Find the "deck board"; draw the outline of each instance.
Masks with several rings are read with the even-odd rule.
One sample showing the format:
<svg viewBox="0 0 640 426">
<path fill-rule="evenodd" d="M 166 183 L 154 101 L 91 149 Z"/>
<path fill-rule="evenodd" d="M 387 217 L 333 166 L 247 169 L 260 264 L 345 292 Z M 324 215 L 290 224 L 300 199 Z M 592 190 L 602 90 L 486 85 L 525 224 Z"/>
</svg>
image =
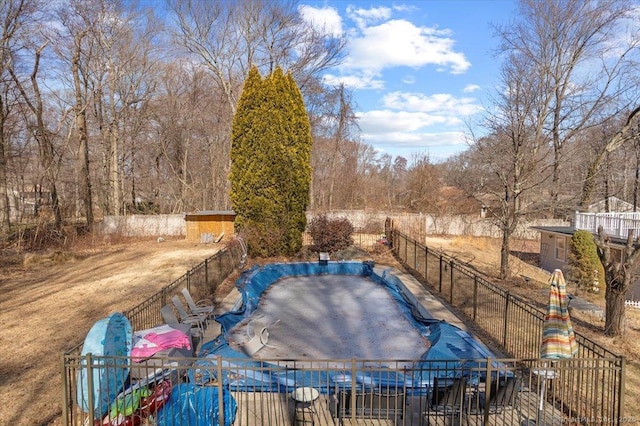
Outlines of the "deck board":
<svg viewBox="0 0 640 426">
<path fill-rule="evenodd" d="M 233 396 L 238 404 L 237 418 L 235 424 L 252 426 L 257 425 L 292 426 L 301 424 L 319 426 L 414 426 L 440 426 L 459 425 L 478 426 L 485 425 L 506 426 L 519 425 L 526 420 L 535 421 L 537 417 L 538 395 L 525 388 L 520 394 L 515 408 L 506 408 L 501 413 L 489 414 L 486 424 L 483 413 L 466 414 L 462 416 L 455 414 L 445 414 L 428 411 L 418 397 L 407 398 L 404 417 L 394 420 L 376 416 L 367 418 L 348 415 L 338 418 L 332 406 L 335 402 L 332 396 L 322 395 L 313 403 L 313 418 L 306 416 L 297 422 L 294 409 L 295 405 L 289 395 L 275 392 L 234 392 Z M 545 404 L 541 420 L 546 426 L 559 426 L 565 423 L 562 413 L 549 404 Z"/>
</svg>

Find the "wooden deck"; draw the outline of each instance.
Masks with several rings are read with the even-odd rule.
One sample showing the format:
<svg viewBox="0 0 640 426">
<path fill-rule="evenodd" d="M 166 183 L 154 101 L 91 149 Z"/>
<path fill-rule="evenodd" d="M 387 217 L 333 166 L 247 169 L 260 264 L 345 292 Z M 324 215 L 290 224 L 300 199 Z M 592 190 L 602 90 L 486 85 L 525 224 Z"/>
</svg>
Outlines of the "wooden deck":
<svg viewBox="0 0 640 426">
<path fill-rule="evenodd" d="M 283 426 L 309 425 L 318 426 L 398 426 L 403 425 L 438 426 L 461 425 L 475 426 L 486 425 L 505 426 L 534 425 L 538 416 L 539 399 L 537 394 L 524 387 L 520 393 L 515 407 L 505 409 L 499 413 L 493 413 L 486 416 L 481 413 L 441 413 L 427 410 L 424 397 L 410 397 L 406 399 L 404 416 L 386 419 L 385 413 L 364 417 L 348 414 L 338 418 L 336 411 L 336 400 L 334 396 L 321 395 L 310 407 L 297 406 L 297 414 L 295 404 L 290 395 L 273 392 L 256 393 L 246 392 L 234 392 L 233 394 L 238 404 L 237 416 L 234 424 L 251 426 L 260 425 Z M 545 404 L 540 416 L 540 425 L 559 426 L 566 423 L 563 415 L 549 404 Z"/>
</svg>

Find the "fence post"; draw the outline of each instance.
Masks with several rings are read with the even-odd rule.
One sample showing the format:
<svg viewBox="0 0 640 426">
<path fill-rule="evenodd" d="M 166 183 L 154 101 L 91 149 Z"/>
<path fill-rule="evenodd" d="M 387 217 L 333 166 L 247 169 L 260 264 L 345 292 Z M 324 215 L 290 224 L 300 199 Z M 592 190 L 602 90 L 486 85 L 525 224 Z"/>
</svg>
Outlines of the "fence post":
<svg viewBox="0 0 640 426">
<path fill-rule="evenodd" d="M 189 291 L 191 291 L 191 285 L 190 287 L 191 278 L 190 280 L 192 269 L 191 269 L 187 271 L 186 276 L 186 286 Z"/>
<path fill-rule="evenodd" d="M 67 366 L 69 362 L 68 356 L 65 354 L 62 358 L 62 377 L 63 395 L 63 399 L 62 414 L 63 424 L 69 424 L 69 415 L 70 399 L 69 390 L 71 389 L 69 384 Z"/>
<path fill-rule="evenodd" d="M 86 364 L 87 390 L 86 388 L 88 399 L 88 411 L 89 419 L 95 419 L 95 408 L 93 374 L 93 365 L 92 353 L 86 353 Z"/>
<path fill-rule="evenodd" d="M 418 262 L 417 249 L 418 248 L 417 245 L 418 245 L 416 241 L 414 239 L 414 270 L 419 271 L 418 266 L 419 266 Z"/>
<path fill-rule="evenodd" d="M 206 258 L 204 263 L 205 273 L 205 286 L 208 290 L 209 285 L 208 268 L 208 264 L 209 258 Z"/>
<path fill-rule="evenodd" d="M 625 401 L 625 396 L 624 398 L 626 383 L 625 377 L 626 375 L 626 356 L 622 356 L 620 359 L 620 377 L 618 387 L 618 394 L 619 396 L 617 410 L 617 415 L 618 421 L 622 421 L 622 417 L 624 409 Z"/>
<path fill-rule="evenodd" d="M 442 293 L 442 278 L 443 262 L 443 258 L 442 253 L 439 258 L 439 293 Z"/>
<path fill-rule="evenodd" d="M 407 253 L 408 249 L 407 247 L 408 245 L 408 236 L 405 235 L 404 238 L 404 262 L 406 263 L 408 255 Z"/>
<path fill-rule="evenodd" d="M 224 381 L 220 378 L 223 378 L 222 365 L 222 356 L 218 354 L 217 359 L 217 368 L 218 386 L 217 384 L 218 396 L 219 425 L 225 425 L 225 405 L 226 401 L 224 399 L 224 391 L 223 393 L 224 385 L 223 386 Z"/>
<path fill-rule="evenodd" d="M 425 251 L 424 274 L 424 278 L 428 283 L 428 255 L 429 251 L 427 247 L 425 245 Z"/>
<path fill-rule="evenodd" d="M 356 380 L 357 376 L 356 359 L 351 357 L 351 391 L 349 396 L 351 400 L 350 402 L 351 412 L 350 411 L 351 417 L 351 423 L 355 424 L 356 419 L 357 407 L 357 401 L 356 397 L 357 393 L 357 389 L 358 384 Z"/>
<path fill-rule="evenodd" d="M 449 264 L 450 270 L 450 304 L 453 305 L 454 284 L 454 261 L 450 259 L 450 266 Z"/>
<path fill-rule="evenodd" d="M 508 317 L 508 313 L 511 295 L 509 291 L 508 293 L 507 291 L 505 301 L 505 305 L 503 319 L 504 323 L 503 324 L 503 347 L 506 348 L 507 335 Z"/>
<path fill-rule="evenodd" d="M 478 279 L 477 275 L 474 275 L 474 279 L 473 300 L 473 315 L 472 317 L 474 321 L 476 320 L 477 316 L 477 311 L 478 291 Z"/>
</svg>

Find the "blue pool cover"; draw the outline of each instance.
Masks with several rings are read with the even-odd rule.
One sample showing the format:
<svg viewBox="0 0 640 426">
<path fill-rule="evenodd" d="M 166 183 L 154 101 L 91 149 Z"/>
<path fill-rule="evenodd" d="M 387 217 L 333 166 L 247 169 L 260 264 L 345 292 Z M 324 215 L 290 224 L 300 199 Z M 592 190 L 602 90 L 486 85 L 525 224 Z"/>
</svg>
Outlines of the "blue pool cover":
<svg viewBox="0 0 640 426">
<path fill-rule="evenodd" d="M 256 266 L 244 272 L 235 285 L 241 294 L 242 300 L 239 308 L 221 315 L 215 319 L 222 325 L 222 334 L 212 341 L 203 344 L 199 356 L 205 358 L 196 362 L 195 377 L 191 377 L 191 382 L 207 382 L 215 376 L 218 355 L 224 358 L 222 366 L 228 374 L 223 379 L 232 389 L 260 391 L 288 391 L 296 387 L 311 383 L 320 389 L 332 389 L 336 386 L 348 387 L 355 383 L 362 386 L 381 387 L 400 387 L 413 389 L 419 392 L 430 387 L 434 377 L 453 377 L 475 369 L 481 371 L 495 357 L 485 345 L 465 331 L 451 324 L 432 318 L 425 318 L 407 296 L 408 291 L 400 279 L 388 271 L 377 273 L 372 262 L 329 262 L 323 265 L 319 263 L 275 263 L 260 267 Z M 386 288 L 397 303 L 403 313 L 416 329 L 430 341 L 430 348 L 410 372 L 365 370 L 357 372 L 354 379 L 351 370 L 331 374 L 320 371 L 309 371 L 282 366 L 250 358 L 230 346 L 226 336 L 228 331 L 256 310 L 262 293 L 279 280 L 286 277 L 322 275 L 327 274 L 363 276 Z"/>
</svg>

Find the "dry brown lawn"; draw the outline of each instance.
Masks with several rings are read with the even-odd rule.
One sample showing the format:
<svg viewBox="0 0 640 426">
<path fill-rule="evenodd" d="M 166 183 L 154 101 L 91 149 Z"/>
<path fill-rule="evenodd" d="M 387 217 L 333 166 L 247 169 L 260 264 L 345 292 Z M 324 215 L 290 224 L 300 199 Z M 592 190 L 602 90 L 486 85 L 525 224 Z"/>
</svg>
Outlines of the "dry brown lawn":
<svg viewBox="0 0 640 426">
<path fill-rule="evenodd" d="M 184 239 L 159 242 L 153 240 L 119 243 L 93 242 L 83 249 L 71 252 L 54 251 L 24 256 L 11 250 L 3 250 L 0 254 L 0 323 L 2 327 L 0 334 L 0 425 L 40 425 L 61 424 L 61 353 L 80 343 L 94 322 L 115 311 L 123 311 L 133 307 L 153 294 L 217 251 L 223 245 L 187 243 Z"/>
<path fill-rule="evenodd" d="M 10 250 L 0 251 L 0 322 L 3 328 L 0 337 L 0 425 L 61 425 L 61 353 L 81 342 L 94 322 L 114 311 L 124 311 L 136 305 L 218 250 L 221 245 L 208 245 L 189 243 L 183 240 L 170 240 L 159 243 L 155 240 L 114 243 L 94 240 L 84 248 L 68 252 L 48 252 L 24 257 Z M 573 318 L 576 329 L 611 349 L 627 356 L 626 416 L 634 415 L 640 405 L 640 313 L 628 308 L 628 328 L 625 337 L 613 339 L 602 336 L 602 320 L 574 312 Z M 432 248 L 439 248 L 478 269 L 494 276 L 499 257 L 499 242 L 491 239 L 477 238 L 432 238 L 427 244 Z M 501 284 L 542 307 L 546 303 L 544 291 L 549 275 L 532 265 L 538 248 L 536 242 L 515 243 L 513 249 L 520 258 L 513 257 L 514 275 L 533 278 L 527 285 L 522 279 Z M 373 258 L 378 262 L 399 267 L 387 253 Z M 601 296 L 593 298 L 594 303 L 603 304 Z"/>
</svg>

